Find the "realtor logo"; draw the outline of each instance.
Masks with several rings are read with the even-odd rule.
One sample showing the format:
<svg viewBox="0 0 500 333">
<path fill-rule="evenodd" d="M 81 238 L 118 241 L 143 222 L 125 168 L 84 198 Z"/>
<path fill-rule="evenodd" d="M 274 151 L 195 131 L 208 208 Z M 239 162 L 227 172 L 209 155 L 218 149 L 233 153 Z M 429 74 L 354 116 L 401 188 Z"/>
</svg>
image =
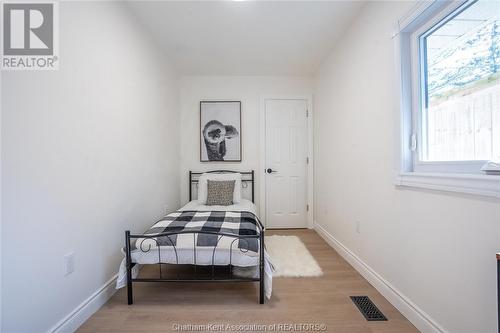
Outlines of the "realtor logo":
<svg viewBox="0 0 500 333">
<path fill-rule="evenodd" d="M 2 4 L 3 31 L 2 38 L 2 69 L 13 70 L 49 70 L 58 69 L 57 40 L 57 22 L 55 21 L 57 12 L 57 3 L 31 3 L 11 2 Z"/>
</svg>

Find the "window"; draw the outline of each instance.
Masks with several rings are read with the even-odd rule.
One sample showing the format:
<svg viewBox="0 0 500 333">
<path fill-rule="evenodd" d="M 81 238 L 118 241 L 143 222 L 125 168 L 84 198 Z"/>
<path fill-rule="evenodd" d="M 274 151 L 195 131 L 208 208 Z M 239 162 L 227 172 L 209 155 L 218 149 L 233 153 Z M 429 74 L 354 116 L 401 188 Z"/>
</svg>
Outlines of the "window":
<svg viewBox="0 0 500 333">
<path fill-rule="evenodd" d="M 424 32 L 418 39 L 420 63 L 421 91 L 419 92 L 422 99 L 419 113 L 421 118 L 420 149 L 419 160 L 424 161 L 486 161 L 500 158 L 500 2 L 481 0 L 467 3 L 457 9 Z"/>
<path fill-rule="evenodd" d="M 454 188 L 454 183 L 449 181 L 451 176 L 461 180 L 463 187 L 474 188 L 475 184 L 464 184 L 464 179 L 480 179 L 481 185 L 500 198 L 500 176 L 486 176 L 481 171 L 481 167 L 489 161 L 500 161 L 500 1 L 471 0 L 454 2 L 436 1 L 422 5 L 400 22 L 396 38 L 400 52 L 402 125 L 401 168 L 398 183 L 404 183 L 404 179 L 413 176 L 425 177 L 425 183 L 431 188 Z M 444 186 L 440 178 L 448 177 Z M 465 177 L 471 174 L 476 176 Z"/>
</svg>

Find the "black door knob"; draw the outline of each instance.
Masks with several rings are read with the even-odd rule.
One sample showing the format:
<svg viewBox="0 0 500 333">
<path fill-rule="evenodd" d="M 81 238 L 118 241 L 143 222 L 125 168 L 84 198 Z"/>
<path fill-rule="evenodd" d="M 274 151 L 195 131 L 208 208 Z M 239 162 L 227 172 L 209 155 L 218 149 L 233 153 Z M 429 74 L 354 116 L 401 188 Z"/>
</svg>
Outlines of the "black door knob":
<svg viewBox="0 0 500 333">
<path fill-rule="evenodd" d="M 273 171 L 271 168 L 269 168 L 265 171 L 267 171 L 267 173 L 271 174 Z"/>
</svg>

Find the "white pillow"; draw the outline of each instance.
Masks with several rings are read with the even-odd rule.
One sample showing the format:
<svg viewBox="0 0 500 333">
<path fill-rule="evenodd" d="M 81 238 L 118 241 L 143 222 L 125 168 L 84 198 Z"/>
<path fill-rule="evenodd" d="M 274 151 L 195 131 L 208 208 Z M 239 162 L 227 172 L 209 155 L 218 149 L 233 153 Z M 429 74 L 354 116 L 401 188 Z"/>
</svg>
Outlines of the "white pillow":
<svg viewBox="0 0 500 333">
<path fill-rule="evenodd" d="M 235 185 L 233 195 L 233 203 L 236 204 L 241 202 L 242 177 L 240 173 L 230 173 L 222 174 L 208 173 L 204 173 L 199 177 L 198 184 L 198 198 L 197 200 L 200 205 L 205 205 L 207 201 L 207 180 L 223 181 L 228 180 L 235 180 Z"/>
</svg>

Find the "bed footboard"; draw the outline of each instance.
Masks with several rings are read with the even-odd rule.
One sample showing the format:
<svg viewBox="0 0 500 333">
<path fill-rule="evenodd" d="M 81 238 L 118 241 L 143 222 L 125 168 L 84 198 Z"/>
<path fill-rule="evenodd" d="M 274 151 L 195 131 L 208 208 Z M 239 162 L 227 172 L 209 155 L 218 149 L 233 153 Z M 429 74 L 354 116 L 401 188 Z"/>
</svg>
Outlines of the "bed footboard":
<svg viewBox="0 0 500 333">
<path fill-rule="evenodd" d="M 259 233 L 256 235 L 238 235 L 222 232 L 200 231 L 191 231 L 187 230 L 176 232 L 165 232 L 152 235 L 132 235 L 129 231 L 125 231 L 126 270 L 127 288 L 127 299 L 129 305 L 133 304 L 133 284 L 139 282 L 259 282 L 259 303 L 263 305 L 265 301 L 264 278 L 264 262 L 265 258 L 264 251 L 265 247 L 264 240 L 264 228 L 260 221 L 258 221 L 258 226 Z M 233 246 L 239 242 L 247 243 L 252 239 L 258 241 L 258 263 L 257 268 L 258 272 L 258 276 L 243 277 L 233 275 Z M 132 270 L 135 264 L 132 258 L 132 251 L 140 251 L 144 253 L 155 251 L 156 262 L 150 265 L 157 265 L 159 273 L 157 277 L 133 277 Z M 197 251 L 200 247 L 196 241 L 196 234 L 212 235 L 217 237 L 217 242 L 211 251 L 211 262 L 202 266 L 197 264 Z M 176 246 L 173 240 L 180 235 L 186 235 L 191 234 L 193 239 L 192 258 L 192 264 L 181 263 L 179 259 L 179 250 Z M 215 259 L 219 243 L 223 237 L 227 237 L 231 239 L 229 251 L 229 263 L 225 265 L 218 265 Z M 168 261 L 162 258 L 162 248 L 168 247 L 172 256 Z M 190 271 L 188 275 L 184 273 L 180 274 L 178 269 L 172 269 L 181 266 L 190 266 Z M 133 249 L 138 239 L 142 239 L 137 249 Z M 173 274 L 169 273 L 168 266 L 172 266 L 171 270 L 177 271 Z M 152 240 L 156 246 L 151 246 Z M 159 243 L 158 239 L 163 239 Z M 149 243 L 144 241 L 149 239 Z M 241 248 L 239 250 L 245 253 Z"/>
</svg>

